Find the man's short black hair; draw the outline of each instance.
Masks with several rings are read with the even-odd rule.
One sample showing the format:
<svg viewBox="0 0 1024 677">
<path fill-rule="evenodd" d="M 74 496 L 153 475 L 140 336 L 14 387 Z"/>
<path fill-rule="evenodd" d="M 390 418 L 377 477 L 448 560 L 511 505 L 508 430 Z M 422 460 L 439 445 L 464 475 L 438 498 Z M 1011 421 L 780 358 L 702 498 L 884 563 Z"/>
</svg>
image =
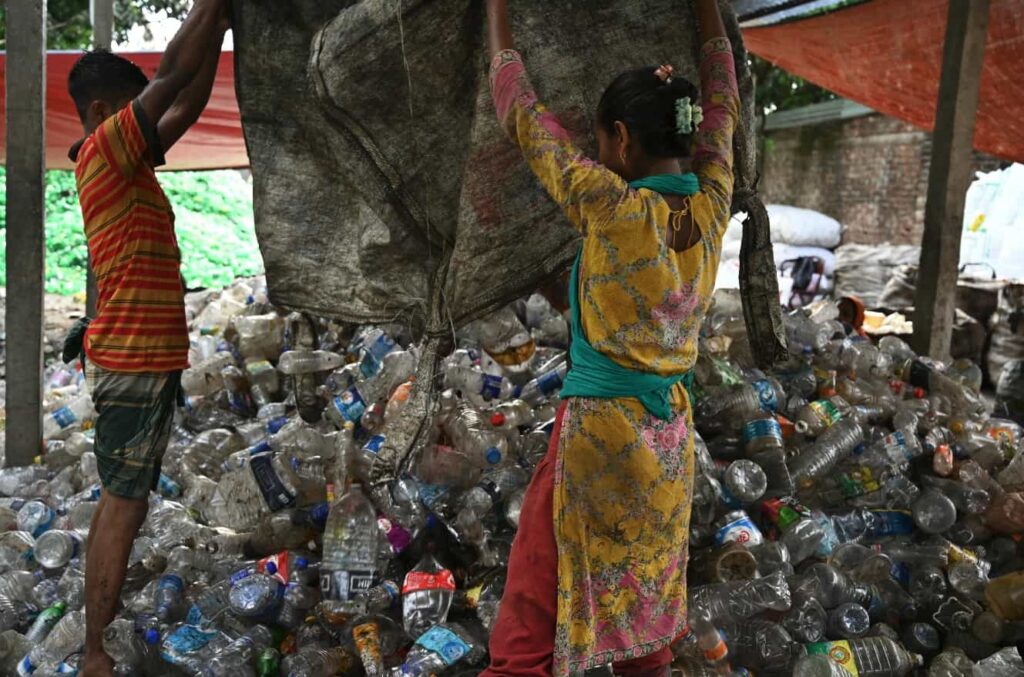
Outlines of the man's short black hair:
<svg viewBox="0 0 1024 677">
<path fill-rule="evenodd" d="M 86 52 L 75 64 L 68 75 L 68 89 L 83 122 L 91 101 L 102 100 L 112 105 L 136 97 L 148 84 L 149 80 L 142 70 L 133 62 L 102 49 Z"/>
</svg>

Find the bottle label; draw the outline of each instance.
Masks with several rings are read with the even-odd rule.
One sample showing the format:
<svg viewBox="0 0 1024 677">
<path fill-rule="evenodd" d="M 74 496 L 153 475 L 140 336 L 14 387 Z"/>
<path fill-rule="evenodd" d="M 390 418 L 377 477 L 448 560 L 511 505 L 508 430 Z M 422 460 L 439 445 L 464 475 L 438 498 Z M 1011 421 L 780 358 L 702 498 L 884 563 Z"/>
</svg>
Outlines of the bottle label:
<svg viewBox="0 0 1024 677">
<path fill-rule="evenodd" d="M 860 466 L 857 468 L 847 473 L 841 473 L 838 477 L 838 484 L 845 498 L 855 498 L 874 491 L 878 490 L 880 487 L 870 467 L 864 466 Z"/>
<path fill-rule="evenodd" d="M 763 543 L 763 535 L 745 512 L 741 515 L 729 522 L 718 530 L 715 536 L 715 540 L 718 545 L 722 545 L 732 542 L 736 542 L 745 545 L 757 545 Z"/>
<path fill-rule="evenodd" d="M 766 380 L 758 380 L 752 384 L 758 395 L 760 405 L 763 410 L 773 412 L 778 409 L 778 400 L 775 390 L 770 381 Z"/>
<path fill-rule="evenodd" d="M 881 443 L 886 454 L 893 463 L 901 465 L 913 460 L 913 456 L 910 452 L 905 435 L 902 431 L 897 431 L 888 435 L 882 439 Z"/>
<path fill-rule="evenodd" d="M 273 466 L 271 454 L 254 456 L 250 461 L 250 468 L 266 504 L 272 512 L 289 507 L 295 502 L 296 496 L 289 491 L 284 485 Z"/>
<path fill-rule="evenodd" d="M 158 492 L 163 496 L 167 498 L 175 498 L 181 495 L 182 491 L 180 484 L 162 472 L 159 477 L 158 486 Z"/>
<path fill-rule="evenodd" d="M 851 677 L 858 677 L 859 675 L 855 660 L 854 655 L 849 642 L 845 641 L 824 642 L 814 643 L 807 646 L 807 653 L 812 654 L 824 655 L 832 662 L 847 671 Z"/>
<path fill-rule="evenodd" d="M 827 427 L 831 426 L 840 420 L 842 416 L 840 411 L 831 401 L 825 400 L 819 400 L 809 404 L 810 409 L 819 420 Z"/>
<path fill-rule="evenodd" d="M 337 397 L 333 401 L 333 405 L 344 420 L 357 424 L 359 423 L 366 409 L 366 405 L 359 394 L 354 388 L 350 388 Z"/>
<path fill-rule="evenodd" d="M 563 384 L 563 379 L 558 369 L 553 371 L 543 374 L 537 378 L 537 384 L 538 390 L 546 396 L 549 396 L 562 388 Z"/>
<path fill-rule="evenodd" d="M 354 642 L 364 665 L 374 665 L 379 664 L 382 659 L 380 628 L 378 622 L 367 622 L 353 627 L 352 633 Z"/>
<path fill-rule="evenodd" d="M 25 677 L 32 674 L 36 671 L 36 666 L 30 660 L 29 654 L 27 655 L 18 663 L 17 670 L 17 674 L 21 677 Z"/>
<path fill-rule="evenodd" d="M 207 645 L 218 634 L 218 630 L 206 631 L 192 625 L 184 625 L 177 629 L 164 640 L 161 650 L 161 657 L 170 664 L 181 664 L 183 656 L 197 652 Z"/>
<path fill-rule="evenodd" d="M 456 634 L 450 630 L 441 626 L 435 626 L 422 635 L 415 643 L 438 655 L 448 667 L 452 665 L 467 655 L 470 651 L 470 646 Z"/>
<path fill-rule="evenodd" d="M 259 360 L 257 361 L 249 362 L 246 366 L 248 374 L 252 377 L 258 377 L 274 369 L 273 365 L 267 360 Z"/>
<path fill-rule="evenodd" d="M 325 599 L 344 601 L 353 601 L 371 589 L 373 580 L 373 571 L 354 571 L 342 570 L 338 571 L 323 572 L 321 576 L 321 591 Z"/>
<path fill-rule="evenodd" d="M 180 577 L 174 574 L 168 574 L 161 577 L 158 584 L 158 589 L 171 589 L 180 592 L 184 592 L 184 582 Z"/>
<path fill-rule="evenodd" d="M 288 584 L 290 579 L 289 558 L 288 552 L 284 551 L 270 556 L 258 561 L 256 567 L 258 572 L 275 578 L 284 585 Z"/>
<path fill-rule="evenodd" d="M 504 380 L 503 377 L 487 374 L 483 374 L 483 383 L 480 394 L 487 400 L 491 400 L 500 398 L 501 392 L 501 386 Z"/>
<path fill-rule="evenodd" d="M 64 406 L 52 412 L 52 417 L 61 429 L 65 429 L 76 423 L 76 417 L 75 415 L 69 406 Z"/>
<path fill-rule="evenodd" d="M 419 572 L 411 571 L 406 576 L 402 592 L 406 594 L 419 591 L 430 590 L 445 590 L 454 591 L 456 588 L 452 572 L 446 569 L 436 573 Z"/>
<path fill-rule="evenodd" d="M 381 334 L 375 341 L 368 346 L 360 364 L 360 370 L 365 378 L 371 378 L 380 371 L 384 357 L 396 349 L 396 343 L 389 337 L 385 334 Z"/>
<path fill-rule="evenodd" d="M 745 425 L 743 431 L 743 439 L 744 443 L 748 443 L 754 440 L 765 438 L 773 438 L 782 441 L 782 430 L 778 421 L 773 418 L 766 418 L 752 421 Z"/>
<path fill-rule="evenodd" d="M 906 511 L 884 510 L 871 511 L 875 518 L 869 532 L 869 536 L 876 537 L 902 535 L 910 535 L 915 533 L 916 529 L 911 512 Z"/>
<path fill-rule="evenodd" d="M 371 453 L 376 456 L 378 455 L 386 439 L 385 435 L 376 435 L 369 440 L 363 447 L 363 451 Z"/>
</svg>

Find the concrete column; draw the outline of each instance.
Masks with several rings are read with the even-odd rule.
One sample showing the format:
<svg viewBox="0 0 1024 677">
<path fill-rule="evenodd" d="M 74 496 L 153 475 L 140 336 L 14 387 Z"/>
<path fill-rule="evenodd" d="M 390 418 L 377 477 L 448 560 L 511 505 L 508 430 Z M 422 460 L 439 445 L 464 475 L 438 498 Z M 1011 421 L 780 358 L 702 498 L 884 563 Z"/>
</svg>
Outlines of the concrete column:
<svg viewBox="0 0 1024 677">
<path fill-rule="evenodd" d="M 6 71 L 7 149 L 6 259 L 7 263 L 6 344 L 6 465 L 11 466 L 29 465 L 40 451 L 42 436 L 41 400 L 42 390 L 42 342 L 43 320 L 45 191 L 45 106 L 46 0 L 18 0 L 7 4 L 7 67 Z"/>
<path fill-rule="evenodd" d="M 990 0 L 950 0 L 927 199 L 922 249 L 915 301 L 914 322 L 914 347 L 919 353 L 946 360 L 950 354 L 966 193 L 970 183 L 972 149 L 988 26 Z"/>
</svg>

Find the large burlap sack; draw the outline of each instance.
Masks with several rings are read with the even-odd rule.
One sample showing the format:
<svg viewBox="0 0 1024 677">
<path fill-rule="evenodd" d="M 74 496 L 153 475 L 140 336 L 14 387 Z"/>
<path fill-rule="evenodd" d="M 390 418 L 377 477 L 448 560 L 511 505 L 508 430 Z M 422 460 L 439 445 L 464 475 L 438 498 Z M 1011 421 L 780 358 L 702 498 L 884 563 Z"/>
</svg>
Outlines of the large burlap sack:
<svg viewBox="0 0 1024 677">
<path fill-rule="evenodd" d="M 1005 366 L 1012 361 L 1024 359 L 1024 284 L 1008 284 L 1000 290 L 997 308 L 991 319 L 990 345 L 987 359 L 988 375 L 992 384 L 998 384 Z"/>
<path fill-rule="evenodd" d="M 520 152 L 499 129 L 490 98 L 485 50 L 484 3 L 471 0 L 248 0 L 234 3 L 237 90 L 253 172 L 257 234 L 263 254 L 271 299 L 279 306 L 355 322 L 401 321 L 429 340 L 417 384 L 431 384 L 442 341 L 459 326 L 525 294 L 572 262 L 579 239 L 522 161 Z M 591 117 L 604 86 L 623 69 L 668 61 L 696 83 L 699 44 L 691 3 L 677 0 L 521 0 L 511 4 L 515 35 L 539 94 L 587 152 L 593 153 Z M 785 355 L 775 275 L 767 216 L 753 192 L 755 165 L 753 88 L 737 23 L 727 2 L 722 2 L 741 80 L 743 121 L 736 135 L 736 208 L 753 214 L 744 239 L 747 321 L 764 364 Z M 418 432 L 411 421 L 408 430 L 389 432 L 383 459 L 411 444 Z M 432 394 L 421 386 L 407 409 L 409 422 L 430 409 Z"/>
<path fill-rule="evenodd" d="M 885 243 L 876 245 L 847 244 L 836 249 L 835 296 L 858 296 L 867 308 L 877 308 L 883 291 L 890 278 L 895 267 L 905 264 L 917 264 L 920 257 L 920 247 L 911 245 L 895 245 Z"/>
</svg>

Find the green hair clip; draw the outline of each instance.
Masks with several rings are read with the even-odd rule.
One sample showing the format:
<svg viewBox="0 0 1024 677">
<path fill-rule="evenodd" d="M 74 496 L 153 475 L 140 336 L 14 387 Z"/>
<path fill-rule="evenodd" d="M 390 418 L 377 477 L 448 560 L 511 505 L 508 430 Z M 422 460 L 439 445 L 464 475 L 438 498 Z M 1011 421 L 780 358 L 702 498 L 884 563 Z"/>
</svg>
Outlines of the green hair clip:
<svg viewBox="0 0 1024 677">
<path fill-rule="evenodd" d="M 688 135 L 693 133 L 698 127 L 703 120 L 703 110 L 701 106 L 691 102 L 690 97 L 684 97 L 676 101 L 676 125 L 678 134 L 683 135 Z"/>
</svg>

